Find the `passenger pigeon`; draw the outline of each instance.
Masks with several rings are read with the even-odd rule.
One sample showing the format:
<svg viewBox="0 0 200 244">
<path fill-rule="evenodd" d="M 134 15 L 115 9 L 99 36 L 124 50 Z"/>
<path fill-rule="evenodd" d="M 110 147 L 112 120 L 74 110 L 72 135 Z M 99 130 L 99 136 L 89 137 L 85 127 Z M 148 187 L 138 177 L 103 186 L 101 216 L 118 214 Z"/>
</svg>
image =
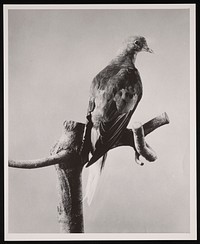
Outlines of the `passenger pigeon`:
<svg viewBox="0 0 200 244">
<path fill-rule="evenodd" d="M 148 46 L 144 37 L 140 36 L 132 36 L 127 39 L 115 58 L 101 71 L 96 76 L 93 80 L 90 89 L 89 104 L 87 114 L 87 120 L 81 152 L 82 159 L 84 164 L 87 163 L 86 167 L 90 166 L 89 171 L 88 182 L 86 188 L 86 196 L 88 204 L 90 205 L 100 176 L 101 171 L 104 165 L 107 153 L 122 135 L 128 124 L 138 104 L 141 99 L 143 90 L 140 75 L 135 66 L 136 55 L 141 51 L 145 51 L 151 53 L 153 52 Z M 93 156 L 89 159 L 89 153 Z"/>
</svg>

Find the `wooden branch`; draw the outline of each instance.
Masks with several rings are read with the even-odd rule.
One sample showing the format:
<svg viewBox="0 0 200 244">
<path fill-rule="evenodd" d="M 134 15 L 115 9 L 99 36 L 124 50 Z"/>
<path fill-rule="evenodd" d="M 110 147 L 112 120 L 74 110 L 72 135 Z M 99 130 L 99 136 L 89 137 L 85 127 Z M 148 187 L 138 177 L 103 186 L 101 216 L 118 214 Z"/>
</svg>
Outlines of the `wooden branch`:
<svg viewBox="0 0 200 244">
<path fill-rule="evenodd" d="M 79 167 L 71 169 L 66 169 L 64 162 L 63 164 L 55 165 L 56 170 L 58 178 L 57 186 L 58 192 L 58 196 L 59 200 L 57 209 L 58 213 L 58 220 L 60 227 L 60 233 L 83 233 L 84 231 L 83 213 L 82 200 L 82 167 Z"/>
<path fill-rule="evenodd" d="M 70 125 L 71 127 L 74 122 L 82 128 L 84 128 L 85 124 L 71 121 L 64 123 L 64 132 L 60 139 L 59 140 L 59 144 L 60 148 L 57 153 L 56 155 L 50 156 L 46 158 L 41 159 L 29 160 L 8 160 L 8 166 L 11 167 L 28 169 L 32 169 L 36 168 L 49 166 L 59 164 L 64 159 L 65 159 L 66 167 L 68 168 L 72 168 L 80 165 L 76 165 L 76 163 L 71 163 L 73 162 L 77 162 L 76 158 L 77 154 L 72 153 L 74 149 L 78 151 L 78 148 L 75 147 L 73 140 L 68 140 L 68 137 L 73 136 L 69 133 L 66 134 L 66 131 L 70 130 Z M 169 123 L 169 119 L 167 113 L 160 114 L 162 115 L 156 117 L 144 124 L 143 123 L 144 135 L 145 136 L 149 134 L 159 127 Z M 130 146 L 134 148 L 136 151 L 134 140 L 134 135 L 132 130 L 130 129 L 126 129 L 123 135 L 120 139 L 111 149 L 121 146 Z M 83 135 L 76 139 L 78 139 L 80 144 L 81 143 Z M 76 133 L 76 131 L 74 131 L 74 136 Z"/>
<path fill-rule="evenodd" d="M 27 169 L 31 169 L 43 167 L 50 166 L 55 164 L 59 164 L 63 159 L 67 159 L 70 161 L 72 155 L 71 155 L 69 150 L 65 150 L 63 151 L 58 153 L 58 154 L 45 158 L 41 159 L 29 160 L 8 160 L 9 166 L 9 167 L 22 168 Z"/>
<path fill-rule="evenodd" d="M 59 164 L 55 165 L 56 172 L 58 177 L 57 186 L 59 199 L 58 210 L 58 219 L 60 226 L 60 233 L 84 233 L 83 218 L 82 195 L 82 169 L 81 158 L 79 154 L 79 150 L 81 145 L 83 132 L 84 128 L 84 124 L 78 123 L 71 121 L 67 122 L 67 120 L 64 124 L 64 132 L 60 140 L 56 144 L 51 151 L 51 154 L 56 154 L 63 150 L 63 149 L 70 148 L 71 154 L 70 153 L 70 158 L 64 158 Z M 71 150 L 72 146 L 74 150 Z M 69 164 L 71 166 L 69 169 Z"/>
<path fill-rule="evenodd" d="M 83 167 L 79 151 L 81 146 L 85 124 L 79 123 L 72 121 L 66 121 L 64 124 L 64 131 L 61 137 L 52 149 L 51 152 L 51 156 L 43 159 L 33 160 L 9 160 L 9 167 L 12 167 L 29 169 L 55 165 L 56 170 L 58 177 L 58 185 L 57 183 L 59 197 L 58 212 L 58 218 L 60 225 L 60 232 L 67 233 L 84 233 L 83 219 L 82 196 L 82 182 L 81 180 Z M 144 141 L 144 136 L 150 133 L 154 130 L 163 125 L 170 122 L 166 113 L 163 114 L 151 120 L 143 125 L 138 126 L 132 130 L 130 129 L 126 129 L 123 135 L 117 143 L 112 147 L 114 148 L 120 146 L 130 146 L 134 148 L 136 152 L 146 155 L 150 148 Z"/>
<path fill-rule="evenodd" d="M 169 124 L 169 118 L 166 112 L 163 113 L 159 116 L 156 117 L 149 121 L 144 124 L 143 123 L 144 132 L 144 136 L 145 136 L 152 132 L 156 129 L 166 124 Z"/>
<path fill-rule="evenodd" d="M 79 123 L 72 121 L 65 121 L 63 124 L 64 128 L 63 133 L 61 137 L 51 150 L 52 155 L 45 158 L 40 159 L 28 160 L 8 160 L 8 166 L 11 167 L 27 169 L 32 169 L 49 166 L 54 165 L 61 163 L 65 160 L 66 167 L 69 168 L 73 168 L 81 165 L 76 165 L 77 160 L 77 156 L 79 158 L 77 151 L 79 151 L 79 149 L 77 145 L 81 144 L 82 140 L 83 132 L 81 135 L 79 131 L 80 130 L 76 129 L 80 127 L 83 131 L 85 124 Z M 57 154 L 54 154 L 55 150 L 57 150 Z M 76 140 L 74 140 L 74 139 L 76 136 Z M 79 137 L 77 137 L 78 133 Z"/>
<path fill-rule="evenodd" d="M 123 135 L 119 140 L 112 148 L 112 149 L 120 146 L 131 146 L 135 151 L 135 162 L 142 166 L 144 163 L 139 160 L 139 157 L 142 156 L 151 163 L 157 159 L 157 156 L 153 149 L 145 142 L 145 136 L 149 134 L 159 127 L 169 123 L 169 118 L 166 112 L 165 112 L 159 116 L 156 117 L 146 123 L 142 125 L 141 123 L 134 123 L 133 130 L 129 129 L 126 129 Z"/>
<path fill-rule="evenodd" d="M 144 158 L 150 162 L 152 162 L 156 160 L 157 158 L 156 154 L 149 145 L 145 142 L 144 135 L 144 129 L 141 123 L 135 123 L 133 127 L 134 142 L 136 153 L 136 160 L 137 164 L 139 161 L 139 157 L 140 155 L 144 157 Z M 143 163 L 139 163 L 142 165 L 143 165 Z"/>
<path fill-rule="evenodd" d="M 164 125 L 169 124 L 169 118 L 166 112 L 165 112 L 158 116 L 156 117 L 142 125 L 143 127 L 144 132 L 144 136 L 146 136 L 152 132 L 156 129 Z M 120 146 L 128 146 L 132 147 L 136 150 L 134 141 L 134 137 L 133 130 L 127 128 L 124 133 L 122 137 L 116 143 L 112 148 L 112 149 Z"/>
</svg>

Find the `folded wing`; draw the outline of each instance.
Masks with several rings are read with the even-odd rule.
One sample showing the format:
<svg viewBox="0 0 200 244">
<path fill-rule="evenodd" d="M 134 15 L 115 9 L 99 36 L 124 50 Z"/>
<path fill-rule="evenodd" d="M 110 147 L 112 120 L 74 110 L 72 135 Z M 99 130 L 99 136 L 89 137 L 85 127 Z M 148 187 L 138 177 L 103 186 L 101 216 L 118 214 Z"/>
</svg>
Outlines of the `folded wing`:
<svg viewBox="0 0 200 244">
<path fill-rule="evenodd" d="M 124 69 L 119 71 L 116 75 L 107 82 L 106 88 L 107 96 L 110 100 L 106 102 L 106 107 L 101 108 L 105 110 L 105 117 L 108 119 L 102 119 L 99 124 L 99 131 L 100 135 L 96 143 L 92 158 L 91 158 L 86 166 L 87 167 L 91 165 L 95 162 L 101 157 L 109 150 L 113 147 L 113 146 L 119 139 L 122 135 L 128 124 L 141 98 L 142 92 L 142 87 L 140 78 L 139 74 L 136 69 L 132 70 Z M 133 104 L 130 110 L 126 112 L 121 112 L 123 107 L 122 108 L 118 106 L 117 102 L 114 98 L 116 93 L 125 89 L 128 91 L 128 89 L 132 91 L 132 97 L 129 102 Z M 97 97 L 98 91 L 92 91 Z M 95 104 L 95 100 L 99 98 L 95 97 L 94 102 Z M 124 106 L 128 106 L 126 103 Z M 98 87 L 100 86 L 98 83 Z"/>
</svg>

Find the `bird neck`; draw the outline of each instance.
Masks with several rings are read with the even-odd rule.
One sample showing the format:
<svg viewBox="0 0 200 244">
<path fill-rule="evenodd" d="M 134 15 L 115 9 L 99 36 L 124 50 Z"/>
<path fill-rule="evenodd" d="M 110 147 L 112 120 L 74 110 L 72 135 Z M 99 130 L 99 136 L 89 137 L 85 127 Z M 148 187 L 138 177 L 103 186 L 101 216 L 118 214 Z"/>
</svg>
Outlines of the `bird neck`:
<svg viewBox="0 0 200 244">
<path fill-rule="evenodd" d="M 137 56 L 137 52 L 134 52 L 132 56 L 132 63 L 135 64 L 135 61 Z"/>
<path fill-rule="evenodd" d="M 125 50 L 123 51 L 119 53 L 118 53 L 117 57 L 112 61 L 115 62 L 116 62 L 120 64 L 125 63 L 133 65 L 135 65 L 135 62 L 137 55 L 138 52 L 134 51 L 132 52 L 128 52 Z"/>
</svg>

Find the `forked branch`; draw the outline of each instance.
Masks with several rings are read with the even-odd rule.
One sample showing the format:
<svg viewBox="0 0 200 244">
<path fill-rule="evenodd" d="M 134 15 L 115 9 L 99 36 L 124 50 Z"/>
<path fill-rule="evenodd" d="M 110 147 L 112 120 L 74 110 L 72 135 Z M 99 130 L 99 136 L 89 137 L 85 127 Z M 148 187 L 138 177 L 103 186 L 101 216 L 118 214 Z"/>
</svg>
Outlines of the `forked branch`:
<svg viewBox="0 0 200 244">
<path fill-rule="evenodd" d="M 73 144 L 70 144 L 69 135 L 63 135 L 59 141 L 60 144 L 66 144 L 64 148 L 63 147 L 59 148 L 62 149 L 56 154 L 42 159 L 28 160 L 9 160 L 8 163 L 9 167 L 29 169 L 44 167 L 59 164 L 65 160 L 66 166 L 68 168 L 80 166 L 70 162 L 76 161 L 76 153 L 72 153 L 75 149 L 77 152 L 77 148 L 73 148 Z M 156 117 L 142 125 L 132 130 L 130 129 L 126 129 L 123 136 L 120 139 L 112 148 L 115 148 L 121 146 L 129 146 L 133 147 L 137 152 L 143 156 L 145 155 L 144 150 L 149 151 L 149 146 L 144 143 L 143 137 L 149 134 L 156 129 L 164 125 L 169 123 L 169 119 L 166 113 L 164 113 Z M 79 134 L 79 141 L 82 140 L 83 134 Z M 83 129 L 85 125 L 81 123 L 77 123 Z M 146 160 L 153 161 L 150 156 Z M 70 121 L 72 124 L 77 122 Z M 65 124 L 69 124 L 66 121 Z M 67 140 L 67 145 L 66 143 Z"/>
<path fill-rule="evenodd" d="M 66 121 L 64 124 L 64 131 L 61 137 L 51 150 L 51 154 L 48 158 L 33 160 L 9 160 L 9 167 L 14 167 L 19 168 L 30 169 L 44 167 L 54 165 L 56 169 L 58 178 L 58 185 L 57 183 L 59 200 L 58 207 L 58 219 L 60 227 L 60 232 L 65 233 L 83 233 L 84 231 L 83 211 L 82 200 L 82 169 L 84 165 L 82 165 L 80 153 L 79 153 L 82 142 L 83 134 L 85 125 L 84 124 L 71 121 Z M 130 146 L 134 148 L 136 156 L 136 162 L 142 164 L 139 160 L 139 156 L 141 155 L 150 161 L 154 161 L 156 157 L 152 150 L 145 141 L 144 137 L 161 126 L 170 123 L 166 113 L 161 114 L 163 115 L 158 116 L 144 124 L 145 125 L 137 124 L 132 129 L 126 129 L 123 135 L 117 143 L 113 147 L 113 148 L 121 146 Z"/>
</svg>

